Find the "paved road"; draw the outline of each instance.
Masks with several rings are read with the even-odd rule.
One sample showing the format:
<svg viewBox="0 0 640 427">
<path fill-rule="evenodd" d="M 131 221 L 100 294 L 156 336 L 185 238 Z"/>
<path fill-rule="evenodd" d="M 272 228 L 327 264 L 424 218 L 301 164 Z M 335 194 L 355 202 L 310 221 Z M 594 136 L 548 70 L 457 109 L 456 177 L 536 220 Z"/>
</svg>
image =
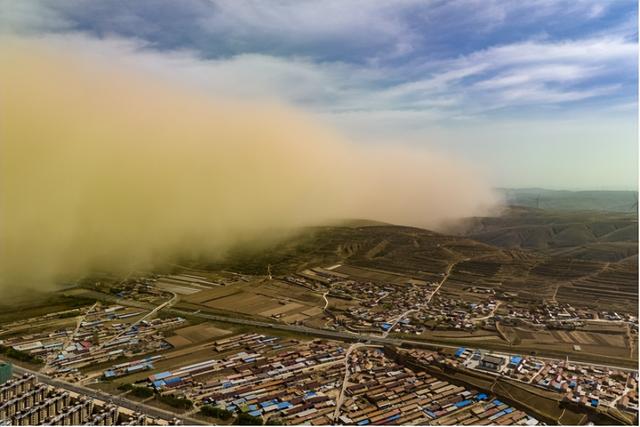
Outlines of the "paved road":
<svg viewBox="0 0 640 427">
<path fill-rule="evenodd" d="M 207 425 L 207 424 L 195 419 L 178 415 L 155 407 L 149 406 L 139 402 L 135 402 L 120 396 L 109 394 L 101 391 L 55 379 L 36 371 L 21 367 L 14 364 L 13 367 L 15 373 L 22 374 L 26 373 L 35 375 L 39 382 L 48 384 L 52 386 L 65 389 L 79 394 L 86 395 L 99 400 L 107 402 L 111 402 L 122 407 L 168 421 L 175 419 L 179 420 L 186 425 Z"/>
<path fill-rule="evenodd" d="M 416 348 L 425 348 L 433 350 L 444 348 L 456 349 L 466 344 L 449 345 L 436 342 L 420 341 L 392 338 L 348 332 L 312 328 L 304 326 L 275 323 L 253 320 L 183 310 L 170 307 L 165 310 L 178 316 L 192 316 L 214 321 L 287 331 L 305 334 L 318 337 L 347 341 L 357 341 L 375 344 L 400 346 L 403 345 Z M 106 294 L 101 294 L 117 303 L 124 305 L 130 305 L 138 307 L 149 307 L 149 305 L 142 302 L 119 299 Z M 598 367 L 613 368 L 628 371 L 634 371 L 637 369 L 614 365 L 599 364 L 574 360 L 576 362 L 587 364 Z M 564 358 L 561 356 L 547 357 L 540 355 L 535 356 L 540 359 L 553 360 L 558 360 Z M 496 351 L 501 354 L 522 355 L 522 353 L 514 353 L 501 350 Z"/>
<path fill-rule="evenodd" d="M 109 340 L 104 342 L 95 348 L 97 350 L 102 349 L 105 345 L 114 341 L 130 331 L 139 324 L 148 318 L 152 317 L 158 312 L 165 308 L 173 305 L 178 299 L 178 294 L 172 292 L 173 297 L 169 300 L 161 304 L 142 317 L 142 318 L 133 323 L 128 327 L 113 337 Z"/>
</svg>

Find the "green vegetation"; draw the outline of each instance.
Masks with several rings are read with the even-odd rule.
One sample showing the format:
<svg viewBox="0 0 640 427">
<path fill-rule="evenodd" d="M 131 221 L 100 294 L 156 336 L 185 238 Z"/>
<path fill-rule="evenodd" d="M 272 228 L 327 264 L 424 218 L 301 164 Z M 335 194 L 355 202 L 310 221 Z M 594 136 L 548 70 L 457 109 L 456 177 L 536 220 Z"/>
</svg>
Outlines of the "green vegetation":
<svg viewBox="0 0 640 427">
<path fill-rule="evenodd" d="M 0 304 L 0 323 L 26 319 L 32 317 L 42 316 L 47 314 L 69 310 L 91 305 L 95 303 L 95 299 L 87 298 L 80 296 L 64 295 L 60 293 L 43 293 L 33 292 L 28 299 L 26 296 L 16 297 L 15 299 L 2 301 Z M 57 318 L 63 318 L 68 315 L 62 312 Z M 68 317 L 78 316 L 78 312 Z"/>
<path fill-rule="evenodd" d="M 284 421 L 280 418 L 276 417 L 271 417 L 266 421 L 265 425 L 285 425 Z"/>
<path fill-rule="evenodd" d="M 236 418 L 233 424 L 236 425 L 263 425 L 263 421 L 261 417 L 255 417 L 250 415 L 246 413 L 240 413 Z"/>
<path fill-rule="evenodd" d="M 131 391 L 130 394 L 136 397 L 143 398 L 147 398 L 153 396 L 154 392 L 150 389 L 147 387 L 134 386 Z"/>
<path fill-rule="evenodd" d="M 157 400 L 168 405 L 173 407 L 179 409 L 187 410 L 193 408 L 193 403 L 191 400 L 181 397 L 177 397 L 173 395 L 157 395 Z"/>
<path fill-rule="evenodd" d="M 200 412 L 203 415 L 212 417 L 227 421 L 231 418 L 233 414 L 229 411 L 223 408 L 212 406 L 214 405 L 205 405 L 201 407 Z"/>
<path fill-rule="evenodd" d="M 28 353 L 21 351 L 13 349 L 15 348 L 0 345 L 0 354 L 13 359 L 24 362 L 35 364 L 41 364 L 42 360 L 38 357 L 32 355 Z"/>
<path fill-rule="evenodd" d="M 154 395 L 154 391 L 148 387 L 142 386 L 138 386 L 133 384 L 127 383 L 118 385 L 117 389 L 121 391 L 129 391 L 130 395 L 141 398 L 148 398 Z"/>
<path fill-rule="evenodd" d="M 80 311 L 78 309 L 74 309 L 69 311 L 61 313 L 55 316 L 56 318 L 60 319 L 64 319 L 69 318 L 76 317 L 80 315 Z"/>
</svg>

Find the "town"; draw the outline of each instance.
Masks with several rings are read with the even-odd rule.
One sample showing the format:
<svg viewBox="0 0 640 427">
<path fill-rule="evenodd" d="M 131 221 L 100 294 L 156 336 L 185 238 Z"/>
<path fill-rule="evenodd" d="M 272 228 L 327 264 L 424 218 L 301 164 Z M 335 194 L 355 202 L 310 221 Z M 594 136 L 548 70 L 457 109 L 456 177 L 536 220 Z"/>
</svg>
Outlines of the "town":
<svg viewBox="0 0 640 427">
<path fill-rule="evenodd" d="M 33 374 L 9 375 L 5 384 L 30 383 L 14 394 L 2 415 L 5 424 L 45 423 L 134 424 L 227 423 L 231 420 L 247 423 L 328 425 L 409 424 L 531 425 L 574 422 L 611 417 L 606 407 L 634 420 L 638 415 L 638 371 L 602 365 L 505 349 L 486 349 L 480 344 L 490 337 L 507 338 L 528 332 L 582 340 L 585 349 L 591 339 L 636 339 L 638 319 L 632 315 L 578 308 L 566 303 L 523 307 L 517 298 L 474 286 L 456 294 L 446 287 L 446 276 L 436 283 L 392 273 L 338 266 L 308 269 L 294 275 L 258 282 L 251 276 L 228 274 L 211 279 L 193 274 L 142 276 L 115 285 L 95 284 L 87 294 L 103 298 L 94 304 L 1 324 L 0 341 L 4 355 L 14 356 L 58 384 L 39 383 Z M 199 303 L 236 298 L 246 293 L 245 303 L 266 307 L 249 319 L 228 319 L 229 324 L 212 322 L 203 312 L 216 307 Z M 514 387 L 535 401 L 539 389 L 559 408 L 558 412 L 537 411 L 489 385 L 499 379 L 503 387 Z M 459 333 L 449 340 L 477 339 L 479 346 L 434 344 L 421 340 L 439 333 Z M 244 322 L 289 331 L 283 335 L 241 329 Z M 313 338 L 317 325 L 343 339 Z M 323 306 L 310 306 L 303 293 L 311 293 Z M 589 332 L 590 324 L 612 335 Z M 477 382 L 456 378 L 467 375 L 478 376 Z M 571 343 L 570 350 L 580 355 L 579 345 Z M 104 397 L 118 395 L 117 403 Z M 71 389 L 69 383 L 77 384 L 82 390 Z M 574 405 L 570 412 L 561 405 Z"/>
</svg>

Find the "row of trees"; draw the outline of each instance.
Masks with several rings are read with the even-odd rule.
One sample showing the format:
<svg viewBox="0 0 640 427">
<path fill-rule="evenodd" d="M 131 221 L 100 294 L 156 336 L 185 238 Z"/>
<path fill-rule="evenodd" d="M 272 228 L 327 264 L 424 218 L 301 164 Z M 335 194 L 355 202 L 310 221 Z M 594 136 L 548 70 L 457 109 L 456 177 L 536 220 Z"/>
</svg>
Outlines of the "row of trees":
<svg viewBox="0 0 640 427">
<path fill-rule="evenodd" d="M 233 423 L 235 425 L 282 425 L 283 423 L 279 418 L 269 418 L 266 423 L 264 423 L 262 417 L 251 416 L 250 414 L 241 412 L 236 417 Z M 230 420 L 233 416 L 232 412 L 222 408 L 211 405 L 205 405 L 201 407 L 200 412 L 203 415 L 208 416 L 226 421 Z"/>
</svg>

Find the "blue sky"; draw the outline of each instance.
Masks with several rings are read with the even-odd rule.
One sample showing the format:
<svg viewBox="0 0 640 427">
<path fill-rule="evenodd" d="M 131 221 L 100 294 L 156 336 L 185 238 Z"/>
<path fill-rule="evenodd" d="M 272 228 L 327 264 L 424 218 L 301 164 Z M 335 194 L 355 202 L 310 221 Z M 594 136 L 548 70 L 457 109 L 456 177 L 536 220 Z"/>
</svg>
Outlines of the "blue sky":
<svg viewBox="0 0 640 427">
<path fill-rule="evenodd" d="M 70 40 L 79 48 L 137 58 L 151 72 L 169 74 L 217 95 L 250 98 L 271 98 L 296 105 L 325 121 L 361 144 L 415 144 L 459 155 L 487 170 L 495 185 L 512 187 L 529 186 L 584 189 L 624 189 L 637 187 L 638 14 L 636 1 L 571 1 L 549 0 L 527 1 L 409 1 L 342 0 L 336 1 L 170 1 L 53 1 L 43 2 L 3 0 L 1 4 L 0 32 Z"/>
</svg>

